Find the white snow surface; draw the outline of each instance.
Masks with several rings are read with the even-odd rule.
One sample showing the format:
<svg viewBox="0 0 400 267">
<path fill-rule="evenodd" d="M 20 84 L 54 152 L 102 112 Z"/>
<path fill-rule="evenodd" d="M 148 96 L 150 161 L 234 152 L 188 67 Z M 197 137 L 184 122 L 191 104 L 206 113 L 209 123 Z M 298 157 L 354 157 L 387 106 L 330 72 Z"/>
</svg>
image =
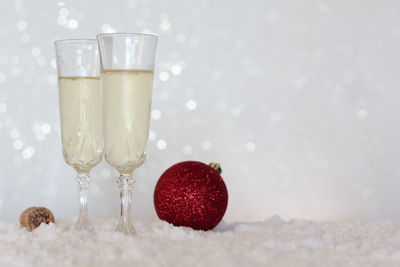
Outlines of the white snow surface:
<svg viewBox="0 0 400 267">
<path fill-rule="evenodd" d="M 0 222 L 0 266 L 173 266 L 364 266 L 400 266 L 400 222 L 390 221 L 354 221 L 321 223 L 296 219 L 284 221 L 277 215 L 262 222 L 254 223 L 237 222 L 233 223 L 222 223 L 211 231 L 197 231 L 183 227 L 175 227 L 165 222 L 158 220 L 136 223 L 137 235 L 129 236 L 114 231 L 117 221 L 111 220 L 97 219 L 93 221 L 95 228 L 95 234 L 78 232 L 71 228 L 72 223 L 60 221 L 49 225 L 43 224 L 32 232 L 20 227 L 17 223 Z"/>
</svg>

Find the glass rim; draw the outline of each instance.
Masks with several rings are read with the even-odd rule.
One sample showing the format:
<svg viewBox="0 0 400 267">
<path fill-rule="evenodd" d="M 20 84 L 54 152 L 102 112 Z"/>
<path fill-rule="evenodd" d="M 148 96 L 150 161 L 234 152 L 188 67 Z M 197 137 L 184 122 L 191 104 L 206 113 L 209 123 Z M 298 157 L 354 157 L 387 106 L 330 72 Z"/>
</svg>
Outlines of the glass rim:
<svg viewBox="0 0 400 267">
<path fill-rule="evenodd" d="M 101 33 L 96 35 L 96 39 L 97 38 L 105 36 L 130 36 L 137 36 L 148 37 L 156 39 L 160 38 L 159 37 L 159 36 L 155 34 L 139 33 L 129 33 L 123 32 L 119 33 L 120 32 L 116 33 Z"/>
<path fill-rule="evenodd" d="M 54 41 L 54 44 L 65 43 L 89 43 L 93 42 L 97 43 L 97 39 L 81 38 L 83 39 L 77 38 L 73 38 L 69 39 L 62 39 Z"/>
</svg>

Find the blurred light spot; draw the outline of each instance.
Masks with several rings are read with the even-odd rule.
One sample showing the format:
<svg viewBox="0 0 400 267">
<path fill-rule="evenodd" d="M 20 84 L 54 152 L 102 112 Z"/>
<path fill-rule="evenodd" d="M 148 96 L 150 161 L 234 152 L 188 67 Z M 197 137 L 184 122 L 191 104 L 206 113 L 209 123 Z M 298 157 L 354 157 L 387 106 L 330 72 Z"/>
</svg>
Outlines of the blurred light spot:
<svg viewBox="0 0 400 267">
<path fill-rule="evenodd" d="M 250 152 L 251 152 L 255 151 L 256 147 L 254 143 L 252 142 L 247 142 L 245 146 L 247 151 Z"/>
<path fill-rule="evenodd" d="M 264 72 L 263 68 L 261 67 L 251 67 L 253 68 L 248 68 L 246 71 L 246 73 L 247 75 L 258 76 L 262 75 Z"/>
<path fill-rule="evenodd" d="M 17 202 L 21 200 L 21 192 L 15 191 L 11 193 L 11 199 L 13 202 Z"/>
<path fill-rule="evenodd" d="M 251 131 L 246 131 L 245 136 L 247 139 L 253 139 L 254 137 L 254 133 Z"/>
<path fill-rule="evenodd" d="M 162 20 L 168 20 L 169 18 L 168 14 L 163 13 L 163 14 L 160 15 L 159 19 Z"/>
<path fill-rule="evenodd" d="M 192 48 L 196 48 L 198 45 L 200 41 L 200 34 L 193 34 L 190 36 L 189 45 Z"/>
<path fill-rule="evenodd" d="M 279 19 L 279 15 L 278 12 L 273 10 L 274 11 L 269 12 L 268 17 L 269 20 L 272 21 L 277 21 Z"/>
<path fill-rule="evenodd" d="M 323 13 L 328 13 L 329 11 L 329 4 L 328 4 L 324 2 L 320 2 L 317 7 L 320 12 Z"/>
<path fill-rule="evenodd" d="M 14 128 L 15 129 L 11 129 L 10 132 L 10 137 L 13 139 L 15 139 L 19 137 L 20 135 L 20 134 L 19 130 Z"/>
<path fill-rule="evenodd" d="M 342 94 L 342 93 L 344 90 L 344 88 L 339 85 L 335 85 L 333 88 L 334 93 L 338 95 Z"/>
<path fill-rule="evenodd" d="M 271 112 L 270 117 L 271 121 L 276 122 L 280 121 L 281 117 L 281 115 L 277 112 Z"/>
<path fill-rule="evenodd" d="M 107 178 L 111 176 L 111 171 L 109 169 L 105 168 L 101 171 L 101 175 L 103 178 Z"/>
<path fill-rule="evenodd" d="M 365 99 L 364 98 L 360 98 L 362 99 L 357 100 L 357 104 L 359 107 L 363 107 L 366 106 L 366 102 L 367 103 Z"/>
<path fill-rule="evenodd" d="M 228 103 L 222 101 L 218 102 L 218 108 L 223 111 L 226 110 L 227 106 L 227 104 Z"/>
<path fill-rule="evenodd" d="M 207 151 L 211 149 L 212 145 L 210 141 L 206 140 L 202 142 L 201 145 L 202 149 L 205 151 Z"/>
<path fill-rule="evenodd" d="M 161 81 L 165 81 L 169 80 L 169 73 L 165 71 L 162 71 L 161 73 L 160 71 L 159 78 Z"/>
<path fill-rule="evenodd" d="M 18 65 L 20 62 L 20 58 L 17 56 L 15 55 L 11 57 L 10 61 L 12 65 Z"/>
<path fill-rule="evenodd" d="M 64 16 L 59 16 L 57 19 L 57 24 L 61 26 L 65 25 L 68 21 L 68 19 Z"/>
<path fill-rule="evenodd" d="M 83 59 L 81 55 L 78 55 L 76 59 L 76 64 L 77 66 L 81 66 L 83 63 Z"/>
<path fill-rule="evenodd" d="M 25 185 L 30 178 L 30 176 L 26 174 L 24 174 L 20 175 L 19 177 L 17 177 L 16 181 L 19 186 L 21 186 Z"/>
<path fill-rule="evenodd" d="M 170 52 L 170 58 L 173 60 L 178 60 L 180 57 L 180 52 L 175 50 L 175 51 Z"/>
<path fill-rule="evenodd" d="M 167 20 L 163 20 L 160 25 L 160 29 L 164 31 L 168 31 L 171 27 L 170 22 Z"/>
<path fill-rule="evenodd" d="M 21 12 L 23 9 L 23 5 L 21 0 L 15 0 L 14 5 L 14 11 L 17 12 Z"/>
<path fill-rule="evenodd" d="M 58 77 L 55 75 L 49 75 L 48 78 L 48 82 L 51 84 L 57 84 Z"/>
<path fill-rule="evenodd" d="M 177 61 L 176 65 L 180 66 L 181 68 L 185 68 L 186 64 L 185 61 L 181 60 L 180 60 L 178 61 Z"/>
<path fill-rule="evenodd" d="M 136 27 L 141 28 L 143 28 L 145 26 L 145 22 L 144 20 L 140 18 L 136 18 L 136 22 L 135 23 Z"/>
<path fill-rule="evenodd" d="M 143 29 L 142 32 L 144 34 L 151 34 L 152 32 L 148 29 Z"/>
<path fill-rule="evenodd" d="M 2 54 L 1 56 L 0 54 L 0 64 L 6 64 L 8 61 L 8 56 L 6 54 Z"/>
<path fill-rule="evenodd" d="M 5 113 L 7 110 L 7 104 L 3 102 L 0 102 L 0 113 Z"/>
<path fill-rule="evenodd" d="M 58 121 L 54 123 L 52 127 L 52 130 L 53 128 L 55 132 L 60 136 L 61 134 L 60 126 L 60 122 Z"/>
<path fill-rule="evenodd" d="M 40 56 L 41 52 L 40 48 L 36 47 L 33 47 L 31 51 L 31 53 L 33 57 L 37 57 Z"/>
<path fill-rule="evenodd" d="M 45 57 L 41 56 L 37 58 L 36 62 L 38 66 L 44 66 L 46 64 L 46 60 Z"/>
<path fill-rule="evenodd" d="M 328 168 L 329 164 L 328 165 L 328 161 L 324 160 L 313 160 L 311 163 L 311 167 L 315 169 L 324 169 Z"/>
<path fill-rule="evenodd" d="M 21 31 L 22 31 L 26 30 L 27 26 L 27 23 L 26 22 L 21 20 L 21 22 L 20 20 L 17 24 L 17 29 Z"/>
<path fill-rule="evenodd" d="M 358 109 L 357 115 L 360 120 L 366 119 L 368 116 L 368 111 L 364 109 L 360 109 L 359 111 Z"/>
<path fill-rule="evenodd" d="M 162 101 L 167 101 L 169 96 L 168 93 L 168 92 L 169 91 L 165 90 L 161 92 L 160 92 L 159 96 Z"/>
<path fill-rule="evenodd" d="M 103 33 L 114 33 L 116 32 L 116 28 L 115 30 L 111 25 L 108 24 L 104 24 L 101 29 Z"/>
<path fill-rule="evenodd" d="M 159 139 L 156 144 L 156 145 L 159 150 L 162 150 L 166 149 L 167 145 L 167 142 L 165 140 L 161 139 Z"/>
<path fill-rule="evenodd" d="M 40 191 L 42 196 L 53 198 L 56 197 L 58 188 L 58 186 L 55 182 L 48 184 L 46 187 L 41 189 Z"/>
<path fill-rule="evenodd" d="M 191 154 L 192 154 L 193 149 L 192 148 L 191 146 L 187 145 L 185 145 L 182 150 L 184 154 L 188 154 L 186 155 Z"/>
<path fill-rule="evenodd" d="M 151 115 L 152 119 L 157 120 L 161 118 L 161 111 L 157 109 L 155 109 L 151 111 Z"/>
<path fill-rule="evenodd" d="M 142 17 L 144 18 L 148 18 L 150 15 L 150 11 L 147 9 L 145 8 L 140 11 L 142 12 L 140 12 Z"/>
<path fill-rule="evenodd" d="M 66 3 L 63 1 L 58 1 L 57 5 L 60 6 L 65 6 Z"/>
<path fill-rule="evenodd" d="M 42 130 L 45 134 L 49 134 L 51 131 L 51 125 L 47 123 L 44 123 L 41 128 Z"/>
<path fill-rule="evenodd" d="M 211 74 L 212 78 L 216 80 L 220 78 L 222 76 L 222 72 L 219 70 L 213 70 Z"/>
<path fill-rule="evenodd" d="M 177 75 L 181 74 L 182 69 L 181 66 L 180 66 L 176 64 L 172 66 L 171 70 L 172 74 Z"/>
<path fill-rule="evenodd" d="M 13 67 L 11 70 L 11 74 L 16 77 L 17 75 L 18 77 L 21 73 L 21 72 L 20 68 L 16 67 Z"/>
<path fill-rule="evenodd" d="M 181 44 L 186 42 L 186 38 L 184 34 L 179 34 L 176 36 L 176 40 L 178 44 L 179 43 Z"/>
<path fill-rule="evenodd" d="M 296 90 L 302 90 L 307 82 L 308 81 L 307 77 L 303 76 L 300 77 L 300 78 L 294 81 L 294 83 L 293 83 Z"/>
<path fill-rule="evenodd" d="M 50 133 L 52 128 L 50 124 L 46 123 L 42 124 L 36 123 L 32 126 L 32 129 L 35 134 L 37 140 L 39 141 L 43 141 L 46 137 L 46 135 Z"/>
<path fill-rule="evenodd" d="M 154 131 L 150 130 L 149 133 L 149 141 L 154 141 L 156 138 L 156 133 Z"/>
<path fill-rule="evenodd" d="M 279 162 L 276 167 L 279 172 L 285 172 L 283 171 L 287 170 L 287 165 L 285 163 L 281 162 Z"/>
<path fill-rule="evenodd" d="M 248 173 L 250 170 L 250 166 L 249 165 L 244 163 L 244 165 L 243 163 L 240 167 L 240 171 L 244 173 Z"/>
<path fill-rule="evenodd" d="M 21 35 L 20 39 L 22 43 L 29 43 L 31 38 L 29 34 L 25 33 Z"/>
<path fill-rule="evenodd" d="M 363 188 L 361 193 L 363 198 L 370 198 L 372 194 L 373 193 L 371 189 L 367 188 Z"/>
<path fill-rule="evenodd" d="M 19 150 L 23 148 L 23 142 L 19 139 L 18 139 L 14 141 L 13 146 L 15 150 Z"/>
<path fill-rule="evenodd" d="M 68 17 L 70 13 L 70 11 L 66 8 L 61 8 L 59 12 L 59 16 L 60 15 L 64 17 Z"/>
<path fill-rule="evenodd" d="M 299 90 L 303 89 L 304 85 L 303 81 L 298 80 L 294 82 L 294 85 L 295 89 Z"/>
<path fill-rule="evenodd" d="M 192 98 L 196 95 L 196 90 L 192 88 L 188 88 L 187 90 L 186 88 L 186 93 L 187 97 Z"/>
<path fill-rule="evenodd" d="M 70 29 L 77 29 L 79 26 L 79 22 L 77 20 L 73 19 L 71 19 L 70 21 L 69 19 L 68 26 Z"/>
<path fill-rule="evenodd" d="M 241 109 L 239 107 L 235 107 L 231 109 L 231 113 L 233 117 L 239 117 L 241 112 Z"/>
<path fill-rule="evenodd" d="M 191 100 L 187 101 L 186 105 L 187 109 L 191 111 L 195 109 L 196 109 L 197 105 L 196 101 L 194 100 Z"/>
<path fill-rule="evenodd" d="M 56 59 L 54 57 L 51 61 L 51 63 L 50 63 L 52 68 L 56 69 L 57 67 L 56 63 Z"/>
<path fill-rule="evenodd" d="M 4 73 L 0 72 L 0 83 L 2 83 L 6 81 L 7 79 L 6 75 Z"/>
<path fill-rule="evenodd" d="M 131 8 L 135 8 L 137 5 L 137 0 L 127 0 L 127 5 Z"/>
<path fill-rule="evenodd" d="M 29 146 L 22 151 L 22 156 L 24 159 L 28 159 L 32 157 L 33 156 L 35 151 L 33 147 Z"/>
</svg>

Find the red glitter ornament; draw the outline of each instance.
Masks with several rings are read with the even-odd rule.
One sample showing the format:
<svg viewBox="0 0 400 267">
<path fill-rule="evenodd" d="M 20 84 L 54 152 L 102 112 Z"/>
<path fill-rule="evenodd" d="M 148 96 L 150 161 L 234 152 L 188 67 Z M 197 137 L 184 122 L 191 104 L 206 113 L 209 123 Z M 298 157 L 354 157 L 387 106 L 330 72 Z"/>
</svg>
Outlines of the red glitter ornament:
<svg viewBox="0 0 400 267">
<path fill-rule="evenodd" d="M 221 170 L 218 164 L 210 164 L 210 166 L 200 162 L 194 161 L 187 161 L 173 165 L 162 174 L 155 188 L 154 197 L 154 205 L 159 218 L 177 226 L 187 226 L 197 230 L 208 230 L 214 228 L 221 220 L 226 210 L 228 201 L 228 193 L 224 182 L 220 175 Z"/>
</svg>

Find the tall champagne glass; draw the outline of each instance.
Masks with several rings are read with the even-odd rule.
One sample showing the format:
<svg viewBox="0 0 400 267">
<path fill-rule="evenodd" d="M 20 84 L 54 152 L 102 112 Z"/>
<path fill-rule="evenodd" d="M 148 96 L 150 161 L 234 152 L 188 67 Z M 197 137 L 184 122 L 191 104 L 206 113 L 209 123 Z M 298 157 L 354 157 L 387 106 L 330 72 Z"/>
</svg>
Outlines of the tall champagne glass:
<svg viewBox="0 0 400 267">
<path fill-rule="evenodd" d="M 126 233 L 135 233 L 131 215 L 131 200 L 134 181 L 132 175 L 133 171 L 143 163 L 146 157 L 145 152 L 149 131 L 150 116 L 152 95 L 154 63 L 158 37 L 154 35 L 138 34 L 113 33 L 111 34 L 99 34 L 97 38 L 100 50 L 101 68 L 101 81 L 104 98 L 104 149 L 106 161 L 121 174 L 117 180 L 120 190 L 121 208 L 120 220 L 116 230 Z"/>
<path fill-rule="evenodd" d="M 58 80 L 60 115 L 61 132 L 64 160 L 77 171 L 77 181 L 79 186 L 80 200 L 80 211 L 76 226 L 80 230 L 92 230 L 88 218 L 87 195 L 91 180 L 89 174 L 90 170 L 102 160 L 103 148 L 102 105 L 102 92 L 100 84 L 100 73 L 98 46 L 96 40 L 87 39 L 77 39 L 75 40 L 60 40 L 55 42 L 56 53 L 58 72 Z"/>
</svg>

